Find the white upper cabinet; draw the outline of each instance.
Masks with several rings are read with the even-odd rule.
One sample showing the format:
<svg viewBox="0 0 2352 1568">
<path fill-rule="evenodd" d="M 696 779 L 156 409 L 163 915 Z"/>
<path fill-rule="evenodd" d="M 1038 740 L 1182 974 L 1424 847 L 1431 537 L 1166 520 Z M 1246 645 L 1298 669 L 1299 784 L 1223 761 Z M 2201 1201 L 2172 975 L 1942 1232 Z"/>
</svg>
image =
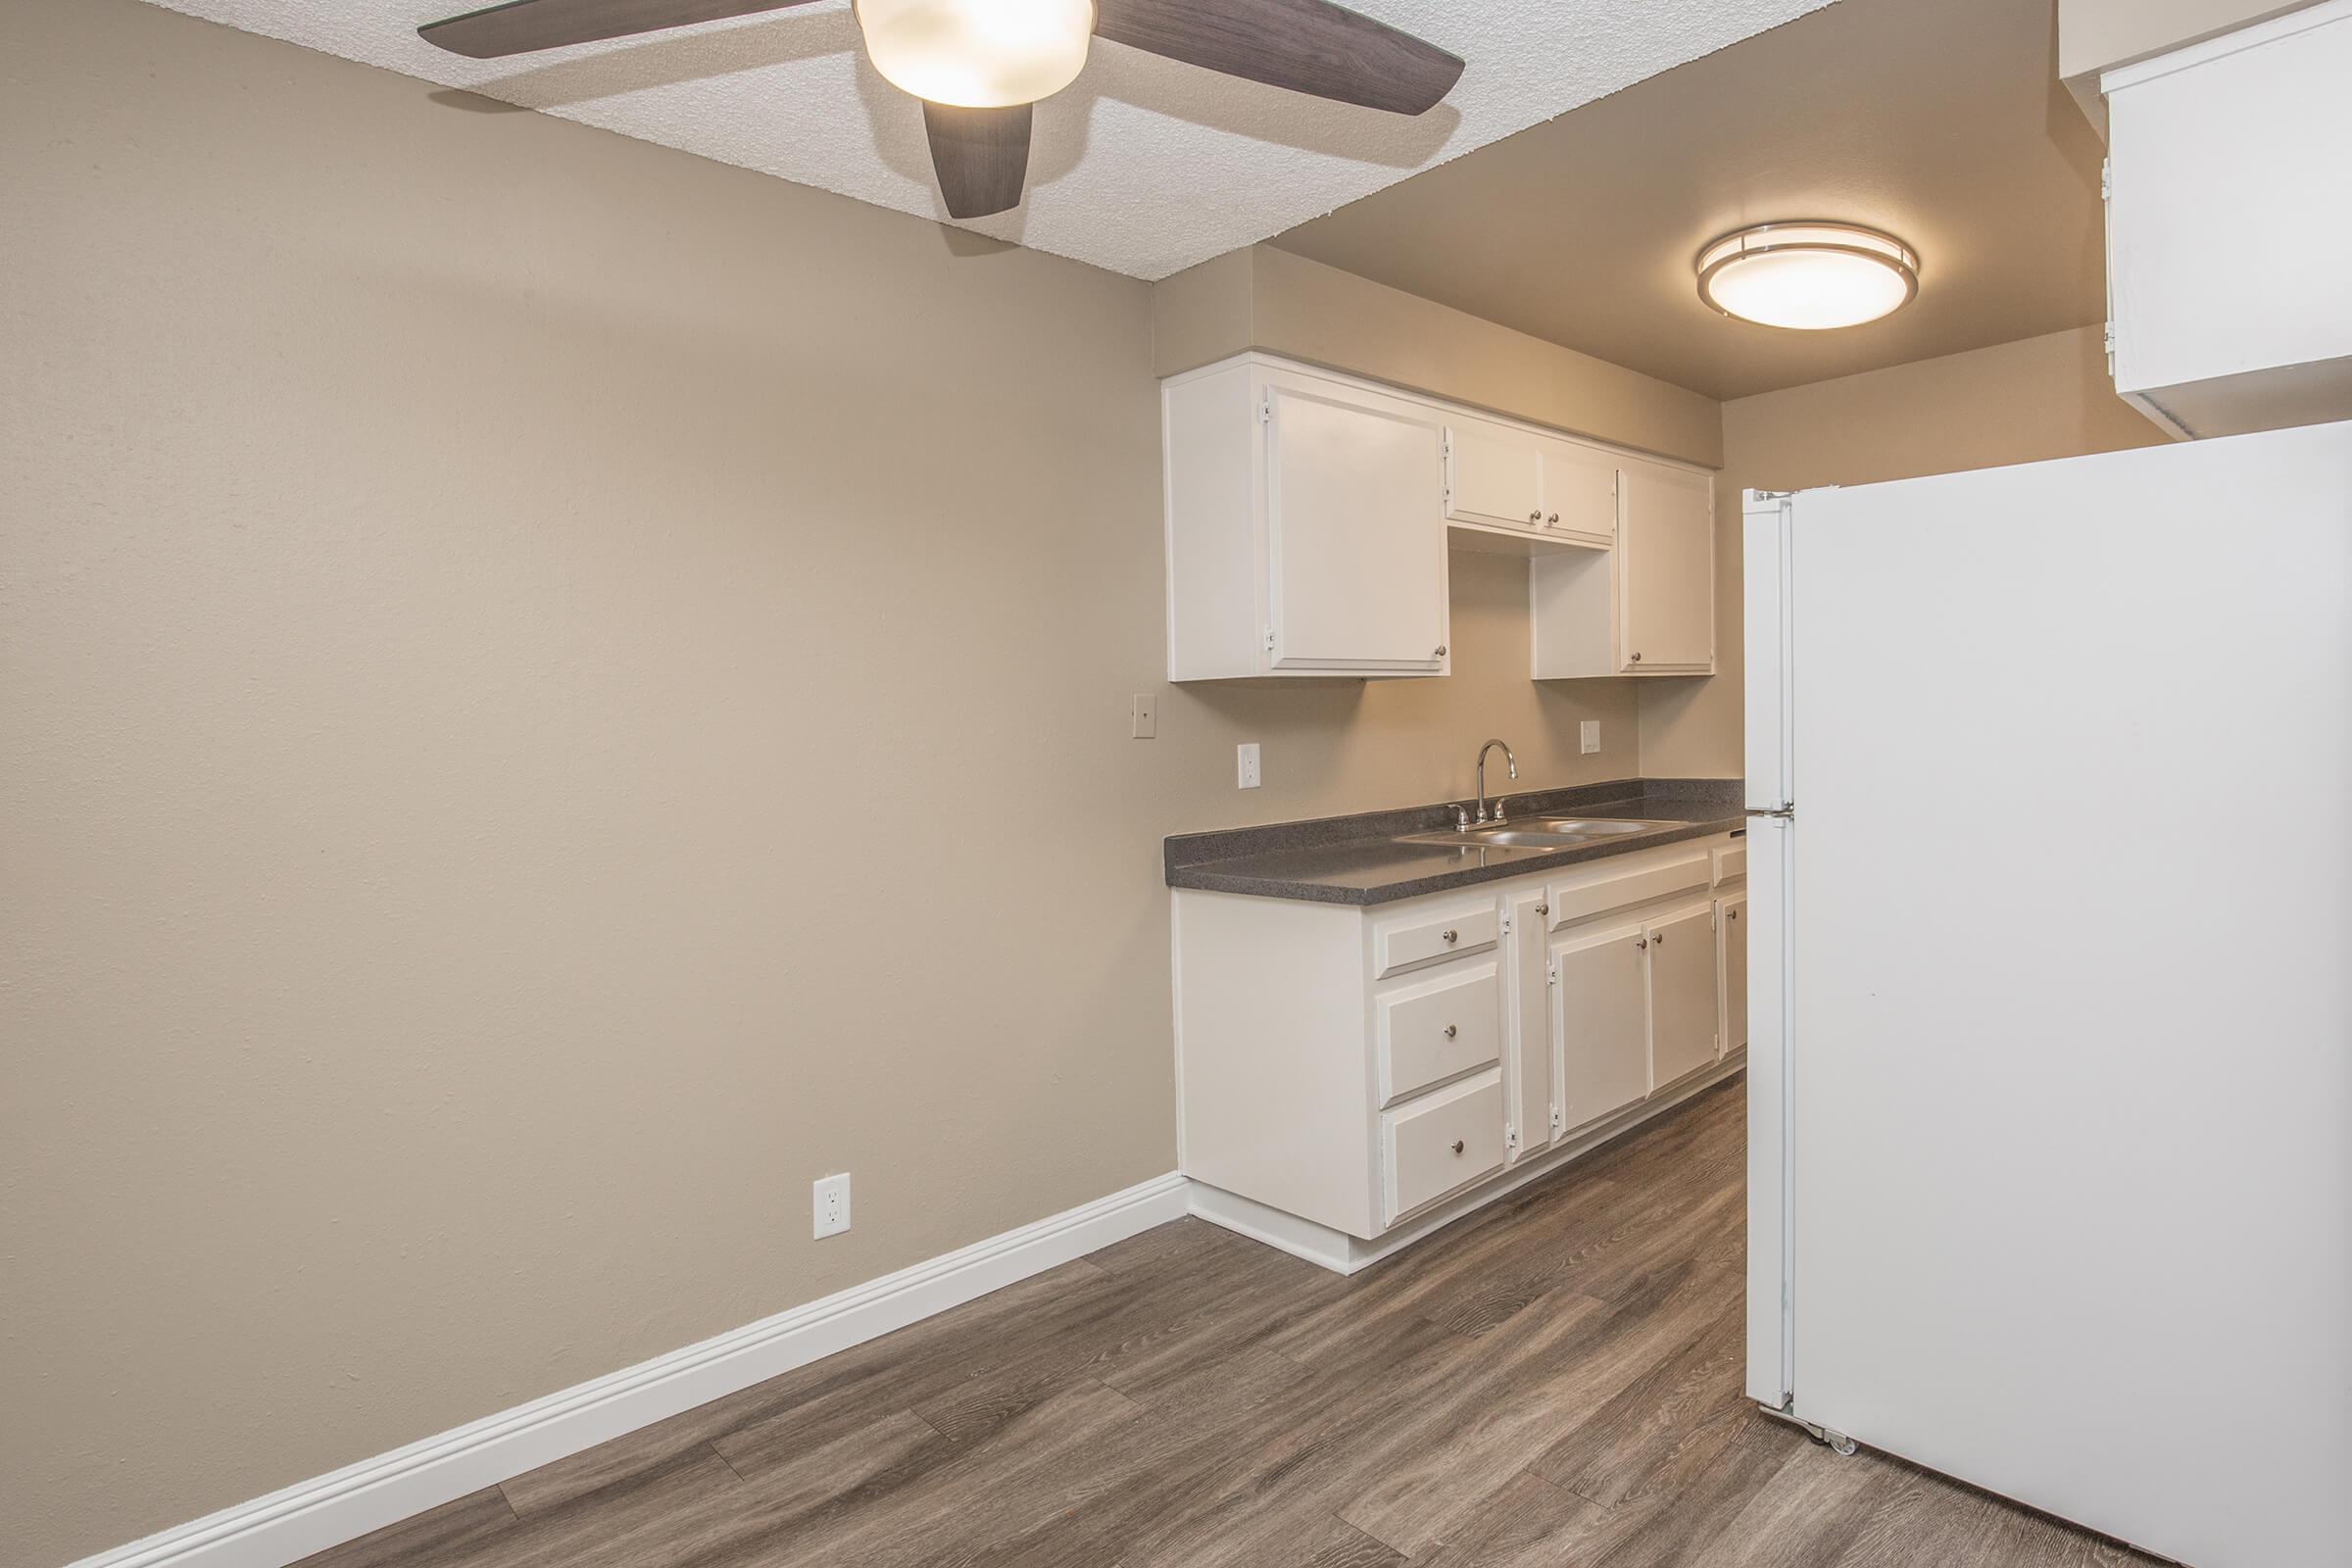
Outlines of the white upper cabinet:
<svg viewBox="0 0 2352 1568">
<path fill-rule="evenodd" d="M 2103 74 L 2111 159 L 2108 237 L 2111 366 L 2117 392 L 2178 435 L 2212 436 L 2352 417 L 2352 309 L 2346 303 L 2344 256 L 2352 246 L 2352 203 L 2343 198 L 2352 153 L 2352 5 L 2332 0 Z"/>
<path fill-rule="evenodd" d="M 1443 507 L 1443 427 L 1439 414 L 1414 402 L 1250 359 L 1171 379 L 1162 386 L 1170 679 L 1178 681 L 1290 676 L 1377 677 L 1444 674 L 1447 668 L 1447 566 Z"/>
<path fill-rule="evenodd" d="M 1604 549 L 1615 543 L 1619 512 L 1620 466 L 1614 454 L 1552 438 L 1545 442 L 1544 467 L 1544 534 Z"/>
<path fill-rule="evenodd" d="M 1446 516 L 1452 521 L 1534 532 L 1542 527 L 1544 515 L 1544 456 L 1539 438 L 1480 419 L 1449 424 L 1446 431 L 1447 466 Z"/>
<path fill-rule="evenodd" d="M 1712 480 L 1708 475 L 1654 465 L 1633 464 L 1624 470 L 1625 505 L 1620 536 L 1618 570 L 1626 671 L 1712 672 L 1714 657 Z"/>
<path fill-rule="evenodd" d="M 1394 678 L 1448 673 L 1448 548 L 1498 550 L 1531 558 L 1536 679 L 1713 671 L 1712 477 L 1706 471 L 1631 454 L 1250 353 L 1168 379 L 1162 387 L 1170 679 Z"/>
<path fill-rule="evenodd" d="M 1715 661 L 1713 477 L 1707 472 L 1627 456 L 1612 470 L 1616 548 L 1611 550 L 1562 551 L 1535 556 L 1530 563 L 1533 673 L 1535 679 L 1712 674 Z"/>
<path fill-rule="evenodd" d="M 1447 620 L 1446 564 L 1443 532 L 1435 523 L 1441 504 L 1441 427 L 1406 404 L 1374 403 L 1308 384 L 1273 381 L 1265 388 L 1267 542 L 1271 612 L 1270 668 L 1281 672 L 1435 673 L 1444 668 Z"/>
<path fill-rule="evenodd" d="M 1614 541 L 1617 513 L 1617 462 L 1615 454 L 1490 419 L 1461 418 L 1446 425 L 1446 518 L 1453 524 L 1607 549 Z"/>
</svg>

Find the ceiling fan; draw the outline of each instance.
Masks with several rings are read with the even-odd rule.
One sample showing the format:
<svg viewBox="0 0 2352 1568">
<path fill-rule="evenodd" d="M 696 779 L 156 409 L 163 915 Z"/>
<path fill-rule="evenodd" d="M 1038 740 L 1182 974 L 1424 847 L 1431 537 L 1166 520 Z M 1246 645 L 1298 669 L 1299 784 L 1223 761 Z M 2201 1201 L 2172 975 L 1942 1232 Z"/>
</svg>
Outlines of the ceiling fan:
<svg viewBox="0 0 2352 1568">
<path fill-rule="evenodd" d="M 884 78 L 921 100 L 933 163 L 950 216 L 966 220 L 1010 210 L 1023 199 L 1034 104 L 1067 85 L 1085 65 L 1090 41 L 1098 37 L 1228 74 L 1337 101 L 1411 117 L 1441 102 L 1464 69 L 1460 58 L 1328 0 L 855 0 L 869 57 Z M 784 9 L 809 0 L 513 0 L 426 24 L 417 29 L 423 40 L 469 58 L 495 58 Z"/>
</svg>

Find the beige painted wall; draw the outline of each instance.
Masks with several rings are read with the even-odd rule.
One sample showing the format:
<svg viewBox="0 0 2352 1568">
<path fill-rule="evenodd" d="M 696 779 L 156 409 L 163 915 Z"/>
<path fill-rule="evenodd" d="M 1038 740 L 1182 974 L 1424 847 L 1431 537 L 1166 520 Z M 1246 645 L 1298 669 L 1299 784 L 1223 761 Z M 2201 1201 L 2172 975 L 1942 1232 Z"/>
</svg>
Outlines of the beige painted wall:
<svg viewBox="0 0 2352 1568">
<path fill-rule="evenodd" d="M 1720 405 L 1712 398 L 1297 255 L 1260 245 L 1226 255 L 1162 280 L 1154 287 L 1155 370 L 1166 376 L 1252 348 L 1366 376 L 1624 445 L 1712 466 L 1722 463 Z"/>
<path fill-rule="evenodd" d="M 1174 1164 L 1162 835 L 1464 792 L 1475 745 L 1498 729 L 1538 784 L 1635 774 L 1635 697 L 1620 686 L 1543 691 L 1528 681 L 1523 565 L 1461 558 L 1449 682 L 1164 691 L 1155 397 L 1145 285 L 552 119 L 436 101 L 429 86 L 121 0 L 13 0 L 0 15 L 0 1564 L 43 1568 L 294 1482 L 1152 1177 Z M 808 1181 L 846 1167 L 857 1177 L 857 1230 L 811 1243 Z M 1162 692 L 1159 740 L 1126 738 L 1133 692 Z M 1262 741 L 1266 787 L 1235 792 L 1232 746 Z M 1603 720 L 1603 755 L 1574 755 L 1582 717 Z"/>
<path fill-rule="evenodd" d="M 2158 444 L 2167 438 L 2112 392 L 2099 327 L 2087 327 L 1728 402 L 1723 405 L 1726 464 L 1717 480 L 1718 675 L 1703 681 L 1660 680 L 1641 691 L 1642 753 L 1646 770 L 1663 775 L 1738 776 L 1742 770 L 1740 494 L 1746 488 L 1785 489 L 1867 483 Z"/>
</svg>

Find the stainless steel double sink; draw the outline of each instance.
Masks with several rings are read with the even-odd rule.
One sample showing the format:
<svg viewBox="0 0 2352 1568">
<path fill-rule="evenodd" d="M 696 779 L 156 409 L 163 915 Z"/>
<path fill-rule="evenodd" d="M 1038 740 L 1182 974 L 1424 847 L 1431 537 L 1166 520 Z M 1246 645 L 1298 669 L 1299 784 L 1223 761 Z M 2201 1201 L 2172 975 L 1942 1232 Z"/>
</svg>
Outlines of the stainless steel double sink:
<svg viewBox="0 0 2352 1568">
<path fill-rule="evenodd" d="M 1464 829 L 1403 836 L 1398 842 L 1415 844 L 1538 849 L 1572 848 L 1675 824 L 1662 821 L 1585 817 L 1538 817 L 1515 823 L 1492 823 Z"/>
</svg>

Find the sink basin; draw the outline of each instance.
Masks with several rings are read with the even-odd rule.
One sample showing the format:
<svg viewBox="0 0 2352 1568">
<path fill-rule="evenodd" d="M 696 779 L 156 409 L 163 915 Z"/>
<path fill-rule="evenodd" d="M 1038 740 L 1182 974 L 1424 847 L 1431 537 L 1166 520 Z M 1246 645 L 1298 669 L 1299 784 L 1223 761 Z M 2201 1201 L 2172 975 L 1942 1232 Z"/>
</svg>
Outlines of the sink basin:
<svg viewBox="0 0 2352 1568">
<path fill-rule="evenodd" d="M 1659 821 L 1580 817 L 1576 818 L 1534 818 L 1535 829 L 1546 832 L 1576 835 L 1582 837 L 1611 837 L 1649 830 L 1666 824 Z"/>
<path fill-rule="evenodd" d="M 1531 818 L 1524 824 L 1491 824 L 1459 832 L 1447 831 L 1406 836 L 1402 843 L 1533 849 L 1570 848 L 1664 825 L 1658 822 L 1601 818 Z"/>
</svg>

